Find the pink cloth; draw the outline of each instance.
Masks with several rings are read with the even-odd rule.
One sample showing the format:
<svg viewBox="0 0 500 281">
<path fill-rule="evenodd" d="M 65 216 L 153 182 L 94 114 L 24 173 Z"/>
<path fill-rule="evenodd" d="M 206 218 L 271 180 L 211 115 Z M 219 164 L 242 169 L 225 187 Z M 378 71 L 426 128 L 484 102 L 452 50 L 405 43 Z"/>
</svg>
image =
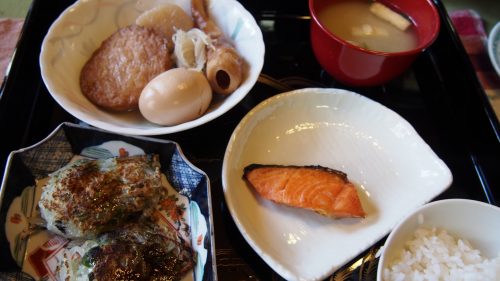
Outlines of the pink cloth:
<svg viewBox="0 0 500 281">
<path fill-rule="evenodd" d="M 451 19 L 461 40 L 475 70 L 479 80 L 489 98 L 493 108 L 500 120 L 500 77 L 496 72 L 492 64 L 488 55 L 487 44 L 488 36 L 484 28 L 483 22 L 479 14 L 473 10 L 457 10 L 449 13 Z"/>
<path fill-rule="evenodd" d="M 24 21 L 23 19 L 10 19 L 6 18 L 4 19 L 0 19 L 0 86 L 5 76 L 7 67 L 10 62 L 18 40 Z"/>
</svg>

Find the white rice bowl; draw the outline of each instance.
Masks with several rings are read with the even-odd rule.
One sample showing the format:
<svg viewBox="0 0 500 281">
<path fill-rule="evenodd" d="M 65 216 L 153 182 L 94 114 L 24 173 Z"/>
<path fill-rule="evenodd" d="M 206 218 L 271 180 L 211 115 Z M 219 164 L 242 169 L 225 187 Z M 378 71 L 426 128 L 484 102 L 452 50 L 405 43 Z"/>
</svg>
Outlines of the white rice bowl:
<svg viewBox="0 0 500 281">
<path fill-rule="evenodd" d="M 480 280 L 500 280 L 500 208 L 477 201 L 460 199 L 450 199 L 431 203 L 424 206 L 410 215 L 395 228 L 388 238 L 379 261 L 377 276 L 377 280 L 381 281 L 444 280 L 465 280 L 469 281 Z"/>
</svg>

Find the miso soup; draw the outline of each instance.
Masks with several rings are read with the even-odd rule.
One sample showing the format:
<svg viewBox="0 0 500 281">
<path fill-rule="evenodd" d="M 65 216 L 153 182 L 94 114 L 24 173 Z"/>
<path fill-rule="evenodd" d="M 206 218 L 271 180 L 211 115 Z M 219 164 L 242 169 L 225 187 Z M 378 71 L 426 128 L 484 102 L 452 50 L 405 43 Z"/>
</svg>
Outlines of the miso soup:
<svg viewBox="0 0 500 281">
<path fill-rule="evenodd" d="M 322 24 L 334 34 L 351 43 L 360 47 L 376 51 L 391 52 L 398 52 L 410 50 L 417 46 L 418 40 L 414 26 L 412 25 L 404 31 L 400 30 L 390 23 L 374 15 L 369 9 L 371 1 L 361 0 L 351 0 L 349 1 L 342 1 L 334 2 L 330 4 L 318 13 L 318 17 Z"/>
</svg>

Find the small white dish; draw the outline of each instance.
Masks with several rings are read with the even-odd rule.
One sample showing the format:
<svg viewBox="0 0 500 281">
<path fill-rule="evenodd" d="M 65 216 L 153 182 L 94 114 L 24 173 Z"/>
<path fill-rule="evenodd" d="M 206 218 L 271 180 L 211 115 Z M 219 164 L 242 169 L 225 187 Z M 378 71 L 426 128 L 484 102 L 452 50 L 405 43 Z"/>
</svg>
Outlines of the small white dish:
<svg viewBox="0 0 500 281">
<path fill-rule="evenodd" d="M 416 210 L 409 215 L 396 226 L 386 240 L 383 250 L 379 260 L 377 274 L 377 280 L 383 281 L 383 271 L 400 252 L 407 241 L 411 240 L 418 227 L 435 228 L 445 230 L 450 235 L 458 239 L 465 239 L 471 243 L 472 247 L 480 251 L 481 255 L 485 258 L 492 259 L 500 256 L 500 208 L 483 202 L 465 199 L 447 199 L 429 203 Z"/>
<path fill-rule="evenodd" d="M 92 103 L 82 94 L 79 82 L 80 71 L 85 63 L 105 39 L 118 29 L 133 23 L 142 12 L 162 3 L 175 3 L 182 7 L 190 14 L 190 0 L 109 0 L 104 2 L 97 0 L 86 0 L 77 2 L 66 9 L 52 25 L 43 41 L 40 59 L 41 74 L 49 92 L 59 105 L 75 117 L 93 126 L 117 133 L 133 135 L 156 135 L 173 133 L 199 126 L 216 118 L 228 111 L 244 98 L 256 82 L 263 65 L 265 48 L 261 31 L 252 15 L 236 0 L 217 0 L 209 1 L 208 10 L 214 20 L 232 42 L 247 64 L 244 70 L 244 80 L 237 90 L 227 97 L 215 96 L 206 113 L 197 119 L 174 126 L 160 126 L 147 121 L 138 110 L 126 113 L 115 113 L 103 110 Z"/>
<path fill-rule="evenodd" d="M 492 29 L 488 37 L 488 53 L 492 64 L 498 75 L 500 76 L 500 22 L 497 22 L 495 26 Z"/>
<path fill-rule="evenodd" d="M 445 190 L 452 183 L 452 176 L 449 169 L 420 137 L 410 124 L 396 113 L 376 102 L 355 93 L 338 89 L 316 89 L 312 88 L 283 93 L 265 100 L 250 111 L 241 121 L 232 134 L 224 158 L 222 176 L 224 195 L 234 221 L 246 240 L 268 265 L 287 280 L 323 280 L 387 234 L 401 219 Z M 276 204 L 261 198 L 246 185 L 242 178 L 243 168 L 251 163 L 291 165 L 320 165 L 343 171 L 358 187 L 358 192 L 367 215 L 365 219 L 346 219 L 334 220 L 309 211 Z"/>
</svg>

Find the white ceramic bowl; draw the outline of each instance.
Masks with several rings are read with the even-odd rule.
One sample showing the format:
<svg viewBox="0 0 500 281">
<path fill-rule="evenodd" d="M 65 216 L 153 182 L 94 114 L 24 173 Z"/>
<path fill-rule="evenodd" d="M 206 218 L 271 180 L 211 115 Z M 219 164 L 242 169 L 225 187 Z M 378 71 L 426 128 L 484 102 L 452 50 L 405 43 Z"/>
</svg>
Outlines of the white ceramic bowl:
<svg viewBox="0 0 500 281">
<path fill-rule="evenodd" d="M 81 69 L 93 52 L 99 47 L 101 42 L 118 29 L 133 23 L 139 14 L 161 3 L 169 2 L 178 4 L 190 13 L 190 0 L 109 0 L 105 1 L 93 0 L 79 0 L 63 12 L 50 28 L 43 42 L 40 58 L 41 73 L 44 81 L 53 98 L 68 112 L 79 119 L 91 125 L 117 133 L 137 135 L 156 135 L 172 133 L 196 127 L 214 119 L 226 112 L 242 100 L 251 89 L 257 80 L 263 65 L 265 49 L 261 31 L 251 14 L 239 3 L 235 0 L 211 0 L 208 7 L 209 12 L 228 38 L 232 40 L 240 55 L 245 59 L 247 67 L 244 71 L 244 79 L 239 88 L 228 97 L 214 99 L 207 112 L 197 119 L 174 126 L 161 126 L 148 122 L 138 111 L 127 113 L 114 113 L 103 110 L 94 105 L 82 94 L 79 83 L 79 77 Z"/>
<path fill-rule="evenodd" d="M 500 22 L 497 22 L 496 24 L 491 31 L 488 37 L 488 53 L 491 61 L 498 75 L 500 75 Z"/>
<path fill-rule="evenodd" d="M 231 215 L 245 239 L 271 268 L 288 280 L 322 280 L 388 234 L 401 219 L 442 192 L 450 185 L 452 178 L 450 171 L 446 165 L 419 136 L 409 123 L 394 112 L 380 104 L 355 93 L 339 89 L 316 89 L 312 88 L 293 91 L 274 96 L 260 103 L 245 116 L 233 132 L 225 153 L 222 174 L 223 190 Z M 276 204 L 260 197 L 247 186 L 242 178 L 243 168 L 251 163 L 293 165 L 320 165 L 343 171 L 358 187 L 358 193 L 367 215 L 365 219 L 344 219 L 336 220 L 322 216 L 310 211 Z"/>
<path fill-rule="evenodd" d="M 463 199 L 447 199 L 433 202 L 425 205 L 413 212 L 398 224 L 387 238 L 385 245 L 378 264 L 377 280 L 383 281 L 383 270 L 398 254 L 403 248 L 406 241 L 411 240 L 416 229 L 421 226 L 430 228 L 435 227 L 439 229 L 445 229 L 447 233 L 455 237 L 468 240 L 475 249 L 478 249 L 485 258 L 492 259 L 499 256 L 500 252 L 500 208 L 478 201 Z"/>
</svg>

